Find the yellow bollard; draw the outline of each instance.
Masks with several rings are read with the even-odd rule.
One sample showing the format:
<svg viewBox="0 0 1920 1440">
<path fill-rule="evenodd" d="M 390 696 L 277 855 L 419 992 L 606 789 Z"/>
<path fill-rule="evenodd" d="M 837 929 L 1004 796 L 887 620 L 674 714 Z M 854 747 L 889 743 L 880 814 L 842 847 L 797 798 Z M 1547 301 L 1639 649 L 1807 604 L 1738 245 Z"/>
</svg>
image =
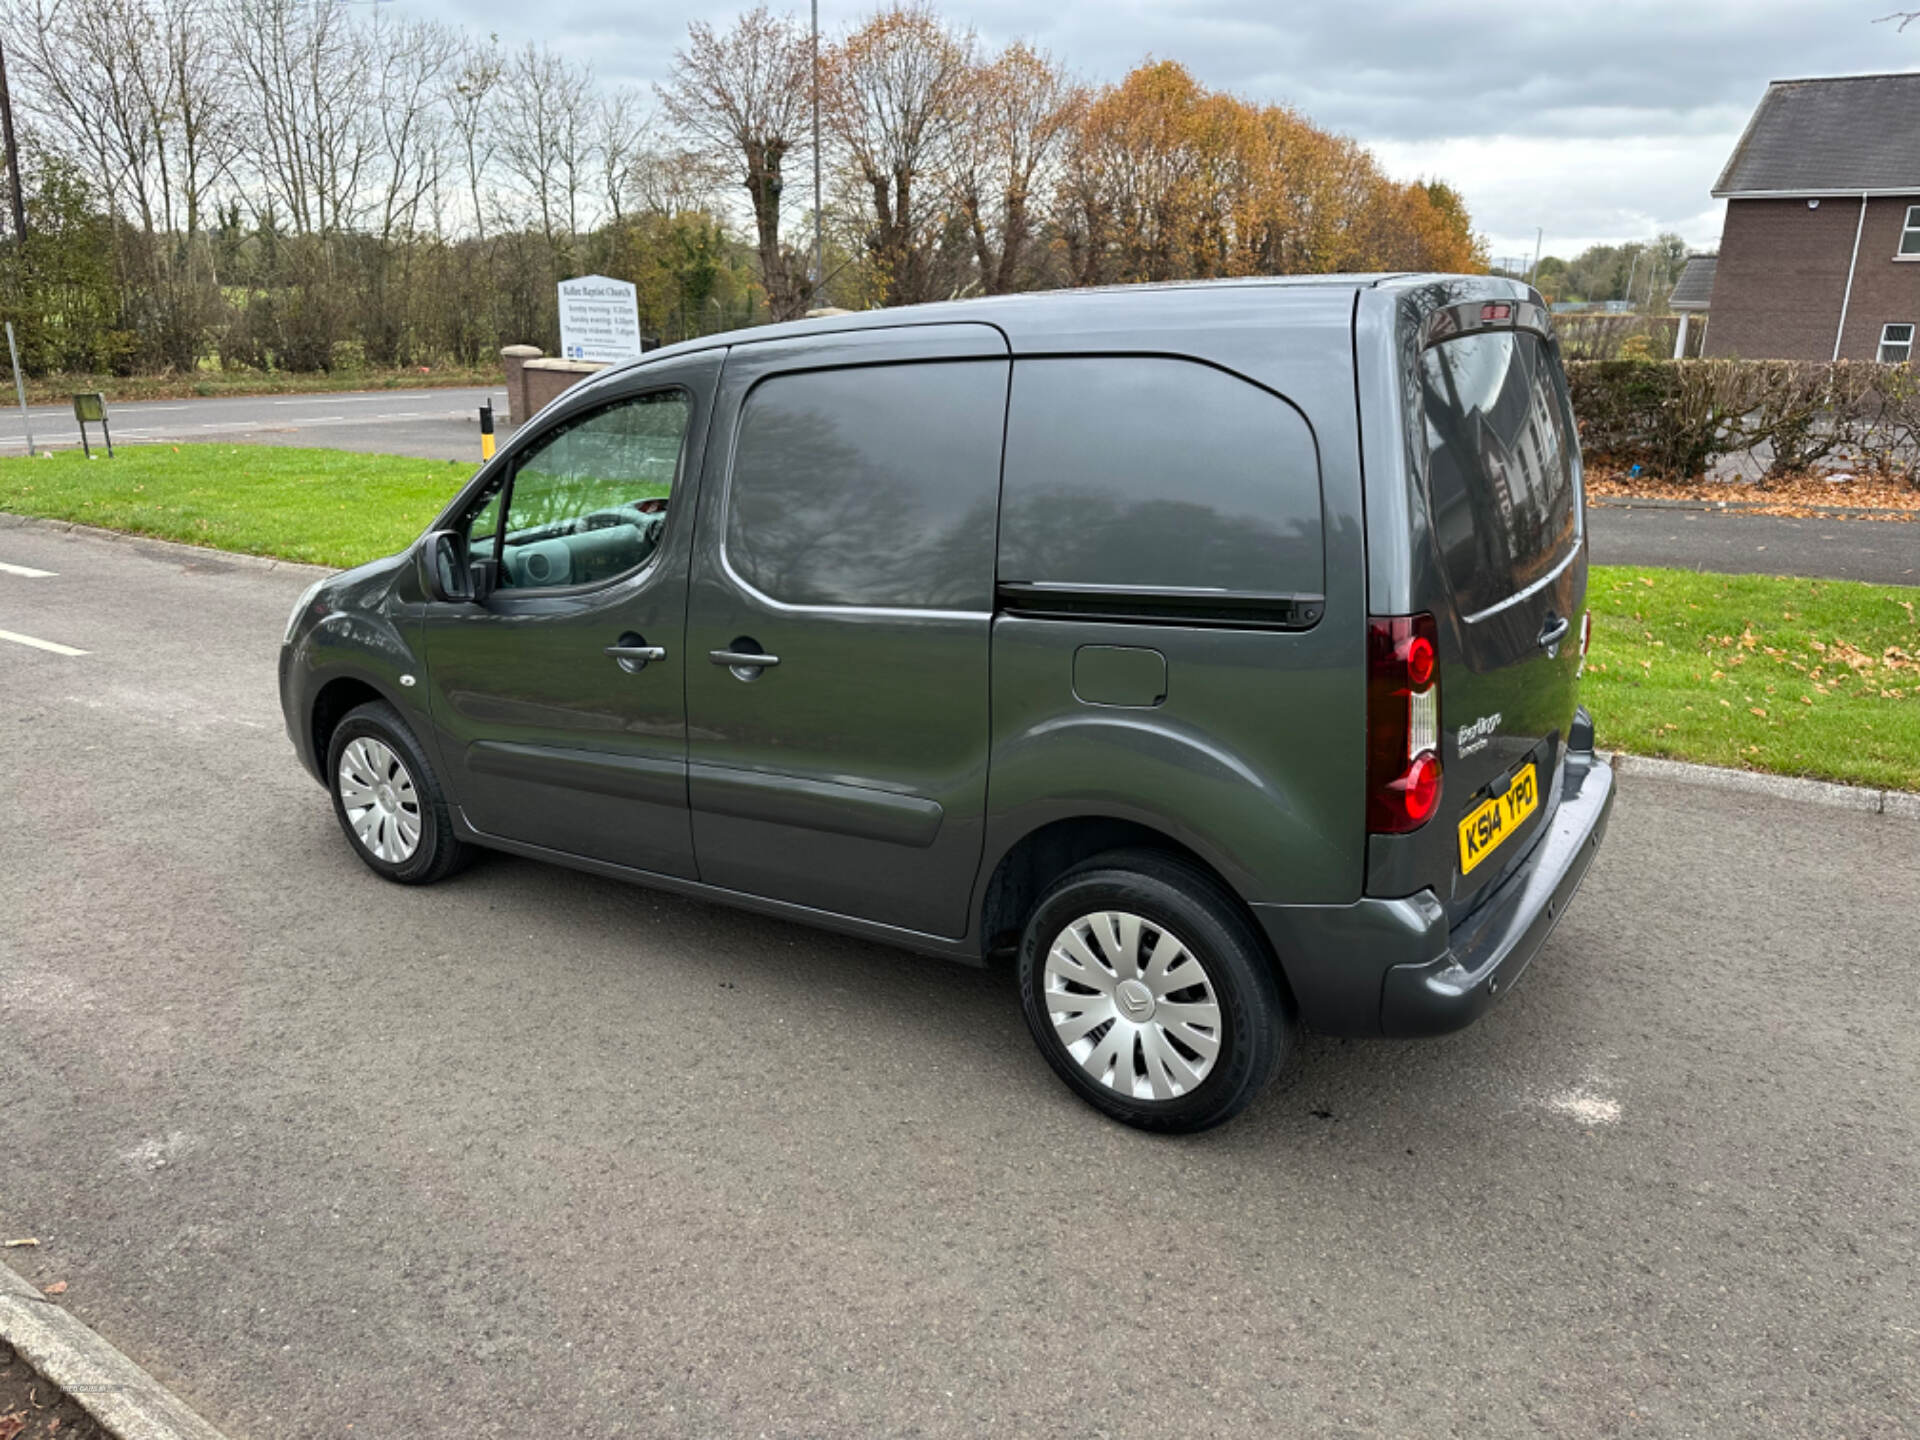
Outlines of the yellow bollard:
<svg viewBox="0 0 1920 1440">
<path fill-rule="evenodd" d="M 480 407 L 481 447 L 483 463 L 493 458 L 496 446 L 493 414 L 490 398 Z"/>
</svg>

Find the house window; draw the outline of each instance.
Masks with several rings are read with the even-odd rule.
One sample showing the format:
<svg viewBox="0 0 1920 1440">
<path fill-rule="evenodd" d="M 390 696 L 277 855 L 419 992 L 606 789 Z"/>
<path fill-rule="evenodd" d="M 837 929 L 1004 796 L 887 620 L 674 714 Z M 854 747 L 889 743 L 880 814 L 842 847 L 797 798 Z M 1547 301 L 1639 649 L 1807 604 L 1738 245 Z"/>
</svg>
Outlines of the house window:
<svg viewBox="0 0 1920 1440">
<path fill-rule="evenodd" d="M 1920 205 L 1913 205 L 1907 209 L 1898 250 L 1898 256 L 1920 258 Z"/>
<path fill-rule="evenodd" d="M 1913 323 L 1888 323 L 1883 328 L 1877 357 L 1880 363 L 1906 363 L 1911 357 L 1915 327 Z"/>
</svg>

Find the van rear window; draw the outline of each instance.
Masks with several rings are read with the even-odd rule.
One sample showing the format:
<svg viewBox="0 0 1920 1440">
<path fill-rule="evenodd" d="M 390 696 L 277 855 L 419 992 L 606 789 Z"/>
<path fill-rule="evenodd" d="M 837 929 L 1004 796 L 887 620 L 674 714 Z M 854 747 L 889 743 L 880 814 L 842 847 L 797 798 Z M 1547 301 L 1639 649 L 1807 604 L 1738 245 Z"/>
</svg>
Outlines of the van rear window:
<svg viewBox="0 0 1920 1440">
<path fill-rule="evenodd" d="M 1426 439 L 1428 504 L 1442 566 L 1460 612 L 1468 617 L 1496 606 L 1554 570 L 1578 541 L 1577 449 L 1558 367 L 1543 339 L 1524 330 L 1475 333 L 1438 343 L 1423 354 L 1421 362 Z"/>
</svg>

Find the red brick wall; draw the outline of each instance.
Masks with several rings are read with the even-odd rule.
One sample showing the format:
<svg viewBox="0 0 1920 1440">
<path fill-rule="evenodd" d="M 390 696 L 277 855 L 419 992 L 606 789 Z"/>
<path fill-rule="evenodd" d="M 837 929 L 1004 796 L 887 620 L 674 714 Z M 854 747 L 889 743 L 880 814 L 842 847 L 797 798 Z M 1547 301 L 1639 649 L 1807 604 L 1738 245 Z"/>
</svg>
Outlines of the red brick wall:
<svg viewBox="0 0 1920 1440">
<path fill-rule="evenodd" d="M 1730 200 L 1719 253 L 1705 352 L 1713 356 L 1830 360 L 1861 211 L 1858 199 L 1824 198 L 1815 209 L 1804 199 Z M 1920 320 L 1920 262 L 1893 261 L 1907 205 L 1920 202 L 1918 194 L 1908 198 L 1874 198 L 1868 202 L 1841 351 L 1842 358 L 1874 359 L 1882 325 L 1888 321 Z"/>
<path fill-rule="evenodd" d="M 1882 328 L 1888 322 L 1920 324 L 1920 258 L 1894 261 L 1906 209 L 1920 202 L 1920 196 L 1869 199 L 1841 351 L 1842 359 L 1875 359 Z M 1858 213 L 1858 201 L 1852 208 Z"/>
</svg>

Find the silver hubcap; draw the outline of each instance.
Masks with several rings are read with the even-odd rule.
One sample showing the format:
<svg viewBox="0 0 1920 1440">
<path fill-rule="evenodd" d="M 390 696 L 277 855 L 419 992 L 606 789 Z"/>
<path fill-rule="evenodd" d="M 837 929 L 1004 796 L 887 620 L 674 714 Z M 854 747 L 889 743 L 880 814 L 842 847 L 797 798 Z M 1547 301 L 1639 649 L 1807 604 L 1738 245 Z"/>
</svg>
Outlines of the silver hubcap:
<svg viewBox="0 0 1920 1440">
<path fill-rule="evenodd" d="M 1220 1052 L 1221 1016 L 1217 997 L 1203 966 L 1179 937 L 1129 912 L 1108 911 L 1085 915 L 1065 927 L 1054 940 L 1044 967 L 1044 1001 L 1057 1037 L 1086 1073 L 1114 1092 L 1137 1100 L 1170 1100 L 1192 1092 L 1207 1076 Z"/>
<path fill-rule="evenodd" d="M 390 863 L 404 862 L 414 854 L 420 840 L 422 815 L 413 779 L 393 749 L 374 737 L 352 739 L 343 751 L 337 781 L 345 813 L 360 844 L 375 858 Z"/>
</svg>

